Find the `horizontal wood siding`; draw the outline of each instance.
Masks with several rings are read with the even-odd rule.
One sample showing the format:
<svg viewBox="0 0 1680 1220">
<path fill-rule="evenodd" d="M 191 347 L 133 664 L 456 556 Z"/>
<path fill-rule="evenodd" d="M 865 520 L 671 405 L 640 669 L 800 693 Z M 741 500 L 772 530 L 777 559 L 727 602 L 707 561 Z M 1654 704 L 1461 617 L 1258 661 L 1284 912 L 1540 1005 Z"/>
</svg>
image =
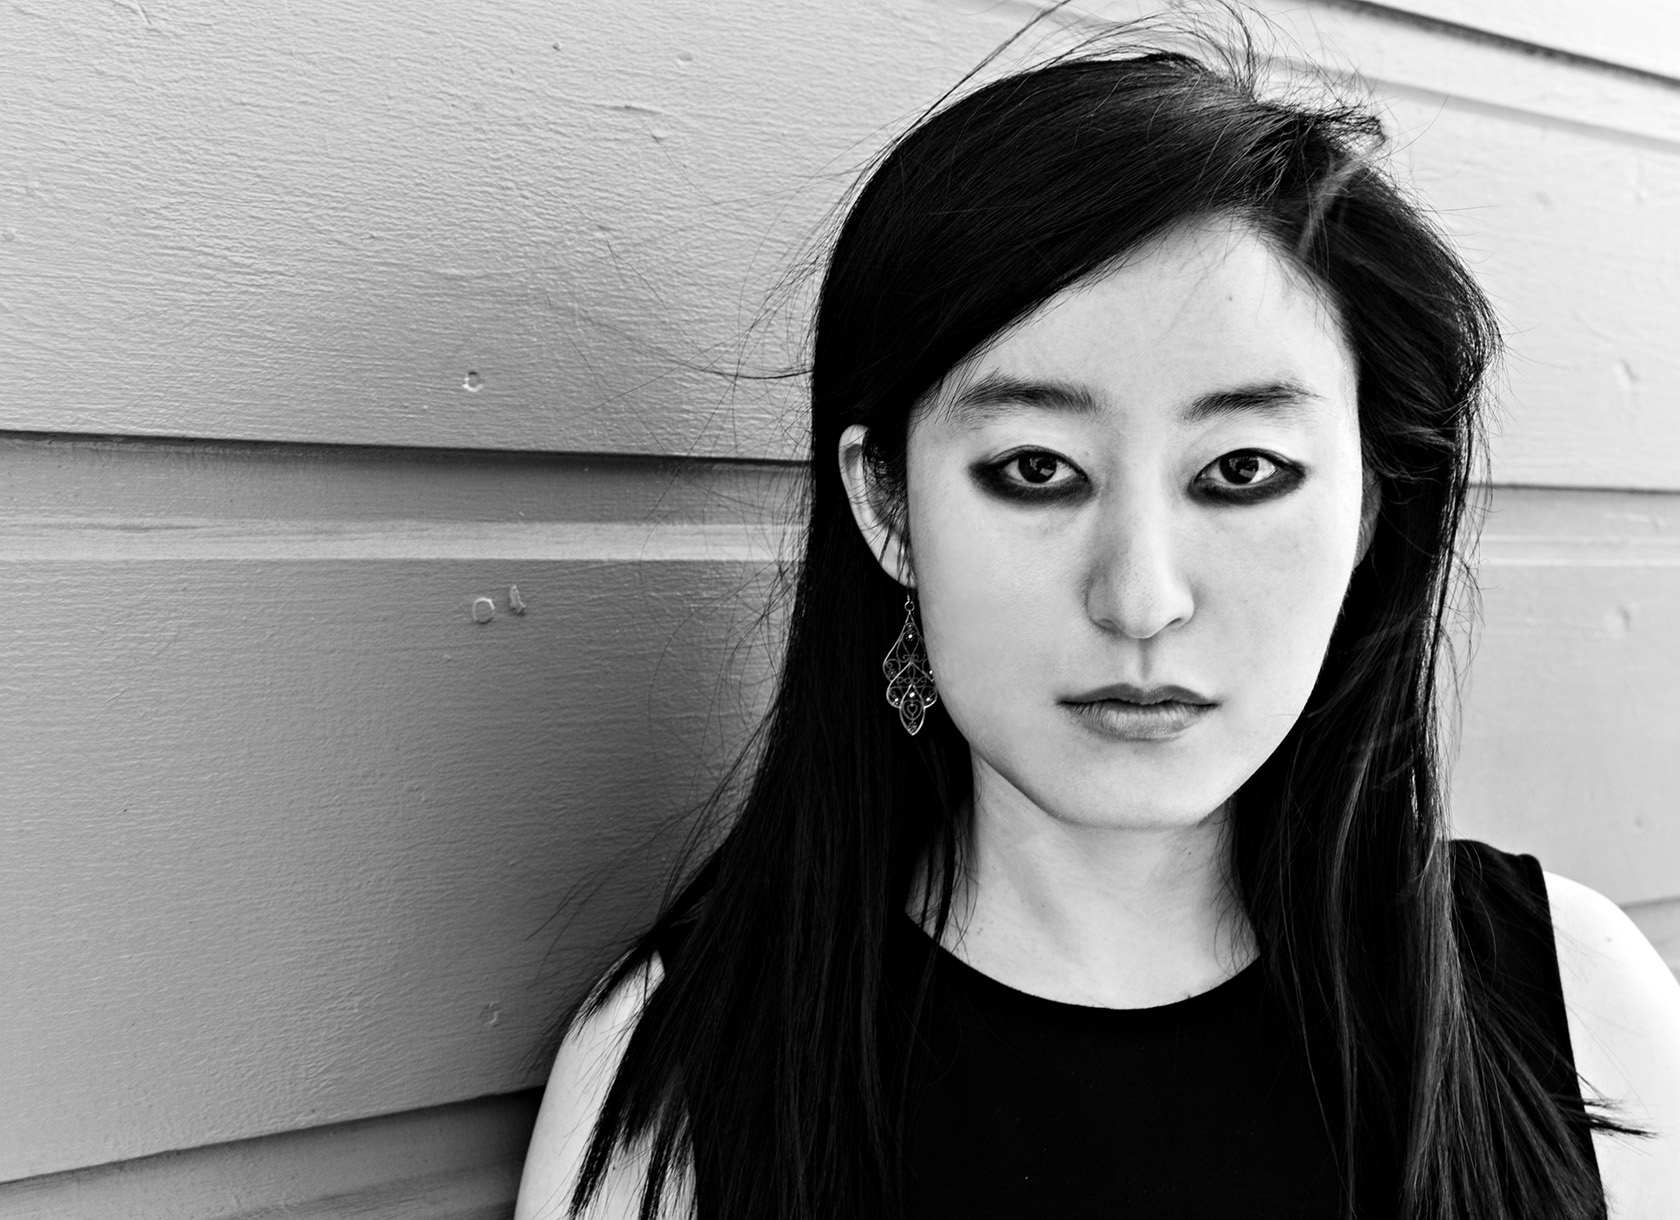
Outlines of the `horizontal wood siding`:
<svg viewBox="0 0 1680 1220">
<path fill-rule="evenodd" d="M 1455 772 L 1454 813 L 1461 832 L 1536 854 L 1546 866 L 1600 889 L 1624 904 L 1645 904 L 1680 898 L 1680 625 L 1680 496 L 1501 488 L 1494 497 L 1479 552 L 1482 617 L 1464 686 L 1461 758 Z"/>
<path fill-rule="evenodd" d="M 317 1220 L 505 1220 L 511 1216 L 524 1154 L 541 1092 L 533 1090 L 412 1112 L 137 1159 L 118 1164 L 0 1184 L 0 1214 L 11 1220 Z"/>
<path fill-rule="evenodd" d="M 1359 7 L 1381 7 L 1439 20 L 1474 36 L 1492 34 L 1531 47 L 1680 80 L 1680 7 L 1662 0 L 1603 0 L 1587 6 L 1575 0 L 1378 0 L 1375 6 L 1354 0 Z"/>
<path fill-rule="evenodd" d="M 438 460 L 304 452 L 207 454 L 187 447 L 17 443 L 5 455 L 18 476 L 0 538 L 0 644 L 9 660 L 0 696 L 9 771 L 0 795 L 0 907 L 6 927 L 0 998 L 0 1180 L 525 1087 L 536 1082 L 529 1059 L 565 996 L 608 962 L 615 940 L 647 912 L 683 835 L 673 818 L 700 797 L 763 703 L 765 662 L 752 630 L 776 571 L 774 547 L 743 544 L 746 513 L 767 537 L 791 485 L 782 470 L 617 468 L 585 498 L 565 484 L 593 482 L 588 462 L 502 460 L 437 479 Z M 22 497 L 50 483 L 87 507 L 119 487 L 120 524 Z M 244 487 L 263 517 L 208 516 L 220 488 Z M 402 516 L 326 517 L 371 485 L 373 511 Z M 666 517 L 697 497 L 737 520 L 733 536 L 704 510 Z M 550 491 L 508 501 L 537 472 Z M 337 506 L 312 491 L 327 481 L 341 482 Z M 568 519 L 571 506 L 618 523 Z"/>
<path fill-rule="evenodd" d="M 855 173 L 902 125 L 1043 4 L 944 0 L 666 4 L 654 21 L 624 5 L 468 0 L 449 6 L 304 0 L 261 8 L 146 2 L 20 6 L 0 24 L 0 353 L 0 719 L 7 769 L 0 810 L 0 1215 L 191 1220 L 266 1215 L 485 1218 L 507 1214 L 547 1024 L 651 910 L 702 797 L 766 704 L 780 617 L 766 602 L 796 542 L 806 443 L 798 382 L 754 379 L 799 363 L 813 282 L 803 275 Z M 1398 173 L 1426 199 L 1489 288 L 1512 339 L 1481 559 L 1482 623 L 1465 688 L 1453 792 L 1458 831 L 1524 851 L 1621 901 L 1675 968 L 1680 962 L 1680 300 L 1680 68 L 1671 5 L 1553 0 L 1257 0 L 1276 27 L 1277 71 L 1303 54 L 1352 71 L 1383 104 Z M 1107 16 L 1155 11 L 1153 0 L 1113 0 Z"/>
<path fill-rule="evenodd" d="M 939 2 L 675 6 L 630 38 L 621 6 L 475 0 L 436 9 L 302 0 L 233 16 L 203 5 L 18 9 L 0 48 L 17 185 L 0 196 L 0 256 L 11 300 L 0 350 L 0 427 L 103 433 L 780 458 L 803 455 L 796 384 L 732 379 L 797 363 L 810 284 L 794 275 L 850 181 L 886 138 L 1023 20 L 1031 7 Z M 1378 95 L 1392 98 L 1403 163 L 1468 249 L 1511 322 L 1513 394 L 1494 473 L 1503 482 L 1680 489 L 1680 467 L 1660 457 L 1680 440 L 1673 402 L 1680 375 L 1665 323 L 1680 283 L 1671 233 L 1680 196 L 1680 88 L 1442 31 L 1379 7 L 1303 6 L 1275 2 L 1279 44 L 1361 69 Z"/>
</svg>

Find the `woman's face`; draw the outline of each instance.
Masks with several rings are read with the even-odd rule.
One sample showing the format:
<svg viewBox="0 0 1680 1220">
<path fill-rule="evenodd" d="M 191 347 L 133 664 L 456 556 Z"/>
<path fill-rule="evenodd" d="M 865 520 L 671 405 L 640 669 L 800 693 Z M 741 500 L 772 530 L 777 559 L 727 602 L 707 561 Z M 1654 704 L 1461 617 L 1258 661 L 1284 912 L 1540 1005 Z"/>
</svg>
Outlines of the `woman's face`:
<svg viewBox="0 0 1680 1220">
<path fill-rule="evenodd" d="M 1065 291 L 958 367 L 912 416 L 907 443 L 909 560 L 940 697 L 974 752 L 977 799 L 1023 796 L 1055 819 L 1093 827 L 1166 828 L 1188 826 L 1214 813 L 1278 746 L 1308 699 L 1362 545 L 1363 472 L 1357 416 L 1355 367 L 1332 309 L 1298 271 L 1242 226 L 1210 224 L 1173 231 L 1110 272 Z"/>
</svg>

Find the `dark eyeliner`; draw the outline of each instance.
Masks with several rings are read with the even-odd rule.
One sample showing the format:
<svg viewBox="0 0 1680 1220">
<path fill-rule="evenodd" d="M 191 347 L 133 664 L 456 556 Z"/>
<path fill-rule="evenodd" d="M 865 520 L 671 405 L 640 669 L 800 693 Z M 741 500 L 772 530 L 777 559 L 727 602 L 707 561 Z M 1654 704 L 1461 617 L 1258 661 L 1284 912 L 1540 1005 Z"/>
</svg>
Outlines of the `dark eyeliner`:
<svg viewBox="0 0 1680 1220">
<path fill-rule="evenodd" d="M 1203 472 L 1231 454 L 1222 455 L 1197 475 L 1193 485 L 1201 496 L 1221 504 L 1234 505 L 1248 505 L 1272 500 L 1293 491 L 1304 480 L 1306 472 L 1303 468 L 1276 455 L 1260 450 L 1240 450 L 1235 453 L 1258 455 L 1274 465 L 1277 473 L 1265 482 L 1251 487 L 1226 485 L 1203 479 Z"/>
<path fill-rule="evenodd" d="M 1067 499 L 1079 495 L 1086 483 L 1086 479 L 1073 464 L 1055 454 L 1030 448 L 1015 451 L 999 459 L 978 461 L 970 466 L 970 475 L 982 489 L 1002 499 L 1023 503 L 1043 503 Z M 1022 457 L 1039 452 L 1044 452 L 1066 465 L 1077 476 L 1058 485 L 1031 485 L 1009 479 L 1004 472 Z"/>
</svg>

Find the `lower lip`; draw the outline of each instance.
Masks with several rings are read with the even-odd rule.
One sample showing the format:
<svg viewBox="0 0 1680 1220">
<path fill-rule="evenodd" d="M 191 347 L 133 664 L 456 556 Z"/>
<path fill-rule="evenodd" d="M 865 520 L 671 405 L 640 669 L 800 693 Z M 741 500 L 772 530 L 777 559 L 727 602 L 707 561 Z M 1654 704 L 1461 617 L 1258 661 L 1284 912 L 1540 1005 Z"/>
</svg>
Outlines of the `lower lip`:
<svg viewBox="0 0 1680 1220">
<path fill-rule="evenodd" d="M 1130 741 L 1164 741 L 1176 738 L 1195 724 L 1212 709 L 1212 705 L 1169 701 L 1144 705 L 1117 700 L 1106 700 L 1092 703 L 1072 703 L 1065 705 L 1091 729 L 1111 738 Z"/>
</svg>

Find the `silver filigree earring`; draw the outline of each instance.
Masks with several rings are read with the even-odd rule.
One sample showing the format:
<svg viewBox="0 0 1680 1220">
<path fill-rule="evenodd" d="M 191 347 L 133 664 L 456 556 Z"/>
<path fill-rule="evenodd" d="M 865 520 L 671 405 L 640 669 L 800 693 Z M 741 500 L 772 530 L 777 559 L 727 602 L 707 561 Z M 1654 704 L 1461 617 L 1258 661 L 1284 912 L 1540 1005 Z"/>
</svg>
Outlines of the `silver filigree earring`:
<svg viewBox="0 0 1680 1220">
<path fill-rule="evenodd" d="M 906 615 L 904 625 L 881 665 L 887 679 L 886 700 L 898 713 L 903 729 L 913 737 L 923 726 L 926 710 L 937 702 L 938 697 L 931 666 L 916 619 L 914 594 L 907 594 L 905 605 Z"/>
</svg>

